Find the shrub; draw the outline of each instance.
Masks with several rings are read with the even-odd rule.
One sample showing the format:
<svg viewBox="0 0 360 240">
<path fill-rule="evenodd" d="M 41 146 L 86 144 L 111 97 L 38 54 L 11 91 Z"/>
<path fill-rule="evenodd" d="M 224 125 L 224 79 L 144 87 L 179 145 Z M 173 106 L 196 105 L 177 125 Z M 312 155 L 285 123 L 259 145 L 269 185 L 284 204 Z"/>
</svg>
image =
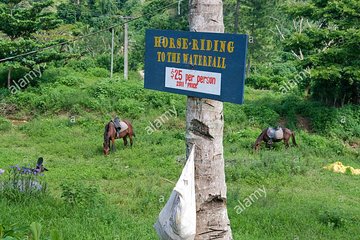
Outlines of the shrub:
<svg viewBox="0 0 360 240">
<path fill-rule="evenodd" d="M 40 79 L 41 82 L 48 83 L 53 83 L 59 81 L 59 79 L 63 78 L 64 77 L 73 75 L 74 72 L 75 71 L 70 68 L 62 67 L 57 68 L 53 67 L 50 67 L 44 71 Z"/>
<path fill-rule="evenodd" d="M 271 79 L 269 77 L 257 74 L 253 74 L 246 79 L 246 84 L 247 84 L 254 87 L 256 89 L 270 89 L 272 85 Z"/>
<path fill-rule="evenodd" d="M 7 119 L 0 117 L 0 131 L 7 131 L 11 129 L 11 125 L 10 121 L 7 120 Z"/>
<path fill-rule="evenodd" d="M 108 81 L 102 81 L 92 86 L 91 87 L 89 90 L 90 95 L 95 98 L 107 97 L 112 96 L 116 94 L 116 90 L 113 85 L 113 84 Z"/>
<path fill-rule="evenodd" d="M 280 117 L 279 114 L 272 109 L 268 107 L 261 105 L 255 105 L 257 106 L 251 105 L 244 105 L 243 108 L 244 111 L 248 117 L 250 119 L 259 123 L 263 127 L 273 126 L 277 125 Z"/>
<path fill-rule="evenodd" d="M 224 111 L 225 111 L 224 115 L 225 121 L 229 122 L 233 122 L 242 126 L 246 126 L 249 123 L 248 118 L 244 111 L 236 105 L 234 104 L 225 104 L 224 107 Z"/>
<path fill-rule="evenodd" d="M 65 202 L 66 203 L 73 206 L 84 207 L 97 207 L 101 206 L 103 202 L 103 198 L 101 194 L 99 192 L 98 188 L 97 188 L 93 186 L 86 186 L 79 183 L 62 183 L 61 186 L 62 192 L 61 197 Z"/>
<path fill-rule="evenodd" d="M 9 240 L 13 240 L 28 239 L 39 240 L 43 238 L 40 238 L 42 231 L 42 227 L 39 223 L 35 222 L 31 222 L 30 226 L 18 226 L 15 224 L 13 224 L 9 226 L 1 224 L 0 225 L 0 239 Z M 46 238 L 48 239 L 55 240 L 62 240 L 63 238 L 61 233 L 57 230 L 53 230 L 52 229 L 50 238 Z"/>
<path fill-rule="evenodd" d="M 164 94 L 160 92 L 154 91 L 147 91 L 145 97 L 145 101 L 148 106 L 154 108 L 162 108 L 166 109 L 172 106 L 171 98 L 174 96 L 170 94 Z"/>
<path fill-rule="evenodd" d="M 88 69 L 96 67 L 97 64 L 96 63 L 94 59 L 89 57 L 86 57 L 79 60 L 72 60 L 66 65 L 69 67 L 73 68 L 74 70 L 81 71 L 87 71 Z"/>
<path fill-rule="evenodd" d="M 109 75 L 110 75 L 108 70 L 103 68 L 97 67 L 93 68 L 90 68 L 88 71 L 88 73 L 96 77 L 109 77 Z"/>
<path fill-rule="evenodd" d="M 0 224 L 0 239 L 9 240 L 21 239 L 25 239 L 24 237 L 26 236 L 28 231 L 28 227 L 26 226 L 18 226 L 14 224 L 13 224 L 9 226 L 2 224 Z"/>
<path fill-rule="evenodd" d="M 81 78 L 73 75 L 69 75 L 64 77 L 63 77 L 58 80 L 59 83 L 63 85 L 72 87 L 73 86 L 78 86 L 83 83 L 84 83 L 84 80 Z"/>
<path fill-rule="evenodd" d="M 110 56 L 107 54 L 104 54 L 96 56 L 95 60 L 96 62 L 96 66 L 97 66 L 104 69 L 109 69 L 110 71 L 111 60 Z M 123 68 L 123 63 L 124 61 L 123 56 L 114 56 L 114 64 L 113 68 L 114 72 L 120 72 Z"/>
<path fill-rule="evenodd" d="M 326 225 L 331 228 L 339 228 L 344 226 L 346 222 L 346 221 L 345 217 L 341 216 L 344 215 L 340 212 L 336 210 L 328 211 L 327 210 L 321 213 L 319 218 L 320 222 Z"/>
<path fill-rule="evenodd" d="M 126 114 L 126 116 L 127 116 L 134 119 L 134 118 L 138 118 L 145 110 L 143 104 L 135 99 L 127 99 L 126 101 L 120 100 L 118 102 L 115 107 L 115 110 L 120 114 Z"/>
<path fill-rule="evenodd" d="M 9 96 L 10 92 L 8 88 L 0 88 L 0 99 L 4 99 L 5 97 Z"/>
</svg>

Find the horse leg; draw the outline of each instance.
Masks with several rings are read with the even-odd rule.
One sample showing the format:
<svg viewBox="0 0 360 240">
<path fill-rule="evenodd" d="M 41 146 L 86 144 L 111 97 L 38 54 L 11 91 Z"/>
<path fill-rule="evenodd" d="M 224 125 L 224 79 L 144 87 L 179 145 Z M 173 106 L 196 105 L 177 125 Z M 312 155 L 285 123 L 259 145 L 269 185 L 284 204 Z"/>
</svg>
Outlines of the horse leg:
<svg viewBox="0 0 360 240">
<path fill-rule="evenodd" d="M 111 138 L 112 144 L 112 151 L 114 152 L 116 150 L 115 143 L 115 137 L 113 137 Z"/>
<path fill-rule="evenodd" d="M 124 144 L 124 146 L 127 146 L 128 142 L 127 143 L 127 138 L 126 134 L 123 138 Z"/>
<path fill-rule="evenodd" d="M 266 143 L 266 146 L 271 150 L 272 149 L 273 141 L 271 138 L 270 141 L 269 139 Z"/>
<path fill-rule="evenodd" d="M 295 145 L 293 146 L 297 146 L 297 144 L 295 138 L 295 132 L 292 132 L 291 135 L 293 144 Z"/>
<path fill-rule="evenodd" d="M 289 146 L 289 138 L 284 138 L 284 143 L 286 148 L 290 147 Z"/>
<path fill-rule="evenodd" d="M 133 142 L 132 135 L 129 135 L 130 143 L 131 148 L 133 144 Z"/>
</svg>

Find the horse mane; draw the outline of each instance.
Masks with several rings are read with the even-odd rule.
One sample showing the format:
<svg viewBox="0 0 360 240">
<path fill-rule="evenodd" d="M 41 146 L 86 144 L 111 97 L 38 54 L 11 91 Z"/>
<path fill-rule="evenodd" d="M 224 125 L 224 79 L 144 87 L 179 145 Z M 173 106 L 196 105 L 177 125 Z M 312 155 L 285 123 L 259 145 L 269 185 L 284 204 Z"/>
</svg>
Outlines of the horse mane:
<svg viewBox="0 0 360 240">
<path fill-rule="evenodd" d="M 264 136 L 265 135 L 268 128 L 265 129 L 261 132 L 256 140 L 255 145 L 253 146 L 255 146 L 261 142 L 263 140 Z"/>
</svg>

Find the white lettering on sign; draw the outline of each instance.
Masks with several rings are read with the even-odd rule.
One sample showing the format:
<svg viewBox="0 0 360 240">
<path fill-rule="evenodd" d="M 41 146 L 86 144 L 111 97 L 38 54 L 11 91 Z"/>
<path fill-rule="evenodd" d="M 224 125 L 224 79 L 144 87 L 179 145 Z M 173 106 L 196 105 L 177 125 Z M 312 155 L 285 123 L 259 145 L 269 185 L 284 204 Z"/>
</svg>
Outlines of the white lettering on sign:
<svg viewBox="0 0 360 240">
<path fill-rule="evenodd" d="M 190 91 L 203 93 L 216 95 L 220 95 L 221 91 L 221 73 L 208 72 L 185 69 L 176 68 L 170 67 L 166 67 L 165 76 L 165 87 L 170 88 Z"/>
</svg>

